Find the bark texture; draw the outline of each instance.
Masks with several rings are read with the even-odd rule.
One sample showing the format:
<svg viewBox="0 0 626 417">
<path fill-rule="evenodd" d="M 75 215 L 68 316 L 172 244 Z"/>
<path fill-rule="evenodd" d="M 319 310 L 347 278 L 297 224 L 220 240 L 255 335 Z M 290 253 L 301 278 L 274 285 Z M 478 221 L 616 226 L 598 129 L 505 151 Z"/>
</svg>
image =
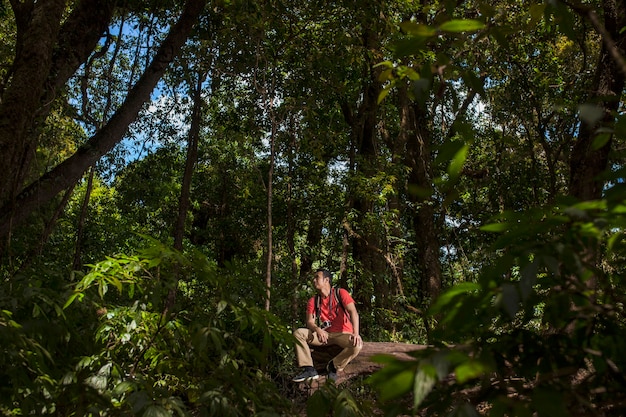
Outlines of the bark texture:
<svg viewBox="0 0 626 417">
<path fill-rule="evenodd" d="M 418 103 L 404 104 L 403 119 L 404 129 L 409 132 L 407 142 L 406 163 L 410 170 L 408 185 L 408 194 L 410 200 L 416 208 L 413 215 L 413 225 L 418 253 L 418 266 L 421 273 L 421 281 L 422 299 L 434 299 L 439 295 L 442 285 L 440 258 L 440 244 L 436 227 L 433 193 L 433 177 L 431 163 L 431 151 L 430 147 L 431 135 L 427 128 L 429 123 L 426 113 Z"/>
<path fill-rule="evenodd" d="M 363 347 L 359 355 L 350 362 L 342 372 L 338 374 L 338 379 L 335 383 L 339 384 L 355 377 L 367 376 L 384 367 L 372 359 L 374 356 L 383 354 L 393 356 L 399 359 L 403 359 L 410 360 L 409 352 L 426 349 L 427 345 L 419 345 L 402 343 L 382 342 L 364 342 Z M 341 349 L 340 347 L 333 345 L 312 348 L 312 356 L 314 361 L 314 365 L 320 374 L 320 379 L 317 381 L 322 384 L 326 381 L 326 365 L 332 358 L 338 354 Z"/>
<path fill-rule="evenodd" d="M 9 168 L 0 179 L 0 205 L 5 206 L 13 201 L 31 175 L 35 152 L 39 143 L 39 131 L 55 99 L 68 80 L 91 53 L 109 25 L 116 2 L 111 0 L 87 0 L 79 2 L 61 26 L 67 2 L 60 0 L 53 1 L 16 3 L 13 8 L 17 25 L 16 54 L 11 70 L 11 81 L 3 92 L 0 102 L 0 166 Z"/>
<path fill-rule="evenodd" d="M 625 75 L 615 55 L 624 57 L 626 53 L 626 32 L 621 31 L 626 24 L 626 5 L 623 1 L 605 0 L 603 4 L 604 16 L 604 26 L 601 31 L 603 42 L 598 63 L 595 73 L 591 92 L 588 102 L 596 104 L 602 112 L 602 116 L 598 121 L 582 120 L 581 124 L 580 133 L 573 147 L 570 162 L 570 177 L 569 190 L 571 195 L 581 200 L 591 200 L 601 198 L 605 182 L 597 177 L 607 170 L 612 141 L 612 137 L 602 146 L 596 149 L 593 145 L 599 134 L 598 129 L 605 126 L 612 126 L 620 103 L 625 84 Z"/>
</svg>

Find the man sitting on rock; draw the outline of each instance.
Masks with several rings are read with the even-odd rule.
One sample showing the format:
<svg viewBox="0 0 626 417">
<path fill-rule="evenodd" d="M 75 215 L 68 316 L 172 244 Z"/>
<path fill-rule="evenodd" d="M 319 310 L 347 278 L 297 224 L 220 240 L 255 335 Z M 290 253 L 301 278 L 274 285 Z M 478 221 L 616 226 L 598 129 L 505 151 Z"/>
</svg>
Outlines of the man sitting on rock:
<svg viewBox="0 0 626 417">
<path fill-rule="evenodd" d="M 306 308 L 306 328 L 299 328 L 293 332 L 297 340 L 296 349 L 297 362 L 303 371 L 293 379 L 294 383 L 318 379 L 319 375 L 313 365 L 310 346 L 337 345 L 344 349 L 327 364 L 328 379 L 336 382 L 338 372 L 342 371 L 349 362 L 358 355 L 363 345 L 362 339 L 359 333 L 359 316 L 353 299 L 346 289 L 332 287 L 332 274 L 327 270 L 319 268 L 314 275 L 313 284 L 318 294 L 308 300 Z"/>
</svg>

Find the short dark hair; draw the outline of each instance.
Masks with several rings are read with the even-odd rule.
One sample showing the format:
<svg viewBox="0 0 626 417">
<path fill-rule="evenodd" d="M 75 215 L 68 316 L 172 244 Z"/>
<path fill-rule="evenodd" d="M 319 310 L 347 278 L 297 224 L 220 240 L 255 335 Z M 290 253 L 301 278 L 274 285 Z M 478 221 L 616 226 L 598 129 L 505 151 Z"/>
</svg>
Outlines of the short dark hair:
<svg viewBox="0 0 626 417">
<path fill-rule="evenodd" d="M 316 270 L 316 274 L 321 272 L 323 277 L 326 278 L 328 278 L 330 283 L 332 283 L 332 278 L 333 280 L 332 274 L 329 270 L 322 268 L 320 268 Z"/>
</svg>

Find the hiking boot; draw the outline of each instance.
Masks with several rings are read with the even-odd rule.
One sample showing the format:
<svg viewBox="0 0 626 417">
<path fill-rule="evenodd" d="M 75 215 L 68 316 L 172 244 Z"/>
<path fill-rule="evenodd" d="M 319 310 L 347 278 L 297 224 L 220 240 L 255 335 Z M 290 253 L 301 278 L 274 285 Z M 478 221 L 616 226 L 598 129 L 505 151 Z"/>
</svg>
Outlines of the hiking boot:
<svg viewBox="0 0 626 417">
<path fill-rule="evenodd" d="M 327 364 L 327 365 L 326 369 L 328 374 L 327 375 L 327 380 L 331 380 L 334 382 L 336 382 L 338 378 L 337 371 L 332 360 Z"/>
<path fill-rule="evenodd" d="M 294 382 L 300 382 L 312 380 L 315 380 L 319 378 L 319 376 L 315 368 L 311 367 L 306 367 L 308 368 L 304 368 L 303 372 L 298 375 L 291 380 Z"/>
</svg>

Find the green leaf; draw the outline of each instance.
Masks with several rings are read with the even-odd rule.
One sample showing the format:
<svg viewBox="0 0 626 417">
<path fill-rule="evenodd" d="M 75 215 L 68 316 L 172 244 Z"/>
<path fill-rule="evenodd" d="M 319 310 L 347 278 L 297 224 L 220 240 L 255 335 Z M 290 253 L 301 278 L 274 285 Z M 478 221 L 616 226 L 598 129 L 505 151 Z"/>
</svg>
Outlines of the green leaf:
<svg viewBox="0 0 626 417">
<path fill-rule="evenodd" d="M 480 290 L 480 285 L 475 283 L 468 282 L 464 282 L 456 285 L 451 288 L 443 293 L 436 299 L 431 308 L 433 312 L 437 312 L 444 308 L 454 299 L 458 296 L 464 294 Z"/>
<path fill-rule="evenodd" d="M 406 33 L 410 35 L 424 37 L 429 37 L 437 35 L 436 29 L 430 26 L 409 21 L 407 21 L 400 24 L 400 28 Z"/>
<path fill-rule="evenodd" d="M 453 178 L 457 178 L 460 174 L 462 170 L 464 164 L 469 150 L 469 145 L 465 144 L 458 150 L 454 157 L 451 161 L 448 170 L 448 174 Z"/>
<path fill-rule="evenodd" d="M 462 384 L 472 379 L 477 378 L 489 371 L 489 367 L 483 363 L 479 361 L 471 359 L 461 364 L 454 369 L 455 376 L 457 381 Z"/>
<path fill-rule="evenodd" d="M 84 297 L 84 293 L 73 293 L 68 299 L 62 308 L 65 309 L 67 308 L 78 298 L 80 302 Z"/>
<path fill-rule="evenodd" d="M 539 4 L 535 4 L 531 5 L 529 12 L 531 17 L 530 25 L 534 25 L 541 20 L 544 14 L 546 7 L 547 6 L 543 3 Z"/>
<path fill-rule="evenodd" d="M 121 383 L 117 384 L 113 390 L 113 394 L 118 396 L 126 393 L 132 390 L 134 386 L 133 382 L 127 381 L 122 381 Z"/>
<path fill-rule="evenodd" d="M 414 55 L 420 54 L 426 47 L 424 39 L 426 38 L 419 36 L 409 36 L 409 37 L 400 39 L 394 42 L 391 46 L 395 53 L 395 56 L 399 58 Z"/>
<path fill-rule="evenodd" d="M 415 379 L 415 374 L 413 370 L 410 369 L 399 372 L 392 376 L 381 386 L 379 386 L 380 390 L 381 399 L 385 401 L 400 397 L 410 391 L 413 386 Z"/>
<path fill-rule="evenodd" d="M 308 417 L 326 417 L 329 413 L 331 409 L 331 403 L 323 394 L 319 389 L 311 396 L 307 402 L 306 408 Z"/>
<path fill-rule="evenodd" d="M 383 88 L 379 94 L 378 98 L 377 99 L 377 103 L 380 104 L 387 96 L 392 88 L 395 84 L 396 83 L 391 82 L 386 85 Z"/>
<path fill-rule="evenodd" d="M 436 382 L 436 378 L 434 376 L 427 372 L 420 370 L 415 376 L 413 393 L 414 397 L 414 403 L 413 407 L 415 411 L 423 401 L 432 390 Z"/>
<path fill-rule="evenodd" d="M 479 21 L 471 19 L 456 19 L 443 23 L 439 28 L 440 30 L 448 32 L 459 32 L 474 31 L 482 29 L 485 27 L 485 24 Z"/>
<path fill-rule="evenodd" d="M 121 281 L 116 277 L 115 276 L 111 276 L 108 280 L 118 291 L 121 295 L 123 291 L 123 286 Z"/>
<path fill-rule="evenodd" d="M 225 300 L 220 300 L 217 307 L 217 313 L 218 315 L 222 312 L 224 311 L 228 304 Z"/>
<path fill-rule="evenodd" d="M 506 222 L 502 222 L 500 223 L 493 223 L 481 226 L 479 230 L 486 232 L 492 232 L 499 233 L 507 231 L 510 227 L 510 224 Z"/>
<path fill-rule="evenodd" d="M 598 150 L 605 146 L 613 136 L 609 133 L 600 133 L 594 137 L 593 141 L 591 146 L 593 150 Z"/>
<path fill-rule="evenodd" d="M 170 417 L 171 415 L 167 409 L 159 405 L 153 405 L 155 404 L 148 406 L 143 414 L 143 417 Z"/>
</svg>

